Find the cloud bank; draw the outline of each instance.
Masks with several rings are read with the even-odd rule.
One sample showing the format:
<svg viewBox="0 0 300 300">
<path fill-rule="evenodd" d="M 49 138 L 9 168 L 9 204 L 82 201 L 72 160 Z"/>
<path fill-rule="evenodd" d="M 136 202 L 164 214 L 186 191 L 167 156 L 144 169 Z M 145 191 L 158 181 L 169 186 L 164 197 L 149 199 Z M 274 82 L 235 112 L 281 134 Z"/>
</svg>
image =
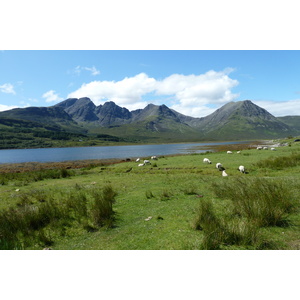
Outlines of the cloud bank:
<svg viewBox="0 0 300 300">
<path fill-rule="evenodd" d="M 231 89 L 238 85 L 238 81 L 230 78 L 229 75 L 234 69 L 227 69 L 217 72 L 212 70 L 200 75 L 190 75 L 174 74 L 161 80 L 150 77 L 146 73 L 141 73 L 131 77 L 127 77 L 119 81 L 94 81 L 84 84 L 78 89 L 67 96 L 71 98 L 89 97 L 97 105 L 102 104 L 107 101 L 113 101 L 118 105 L 123 106 L 131 110 L 145 107 L 150 102 L 156 102 L 151 99 L 148 101 L 144 100 L 145 96 L 153 96 L 159 100 L 160 104 L 164 104 L 164 100 L 170 102 L 165 104 L 174 109 L 184 114 L 197 117 L 204 116 L 215 110 L 208 106 L 215 105 L 221 105 L 236 99 L 240 95 L 232 93 Z"/>
<path fill-rule="evenodd" d="M 299 115 L 300 109 L 300 99 L 294 99 L 296 100 L 280 101 L 269 101 L 257 100 L 259 101 L 253 100 L 252 102 L 261 107 L 267 110 L 268 112 L 277 117 L 284 116 L 288 116 Z"/>
</svg>

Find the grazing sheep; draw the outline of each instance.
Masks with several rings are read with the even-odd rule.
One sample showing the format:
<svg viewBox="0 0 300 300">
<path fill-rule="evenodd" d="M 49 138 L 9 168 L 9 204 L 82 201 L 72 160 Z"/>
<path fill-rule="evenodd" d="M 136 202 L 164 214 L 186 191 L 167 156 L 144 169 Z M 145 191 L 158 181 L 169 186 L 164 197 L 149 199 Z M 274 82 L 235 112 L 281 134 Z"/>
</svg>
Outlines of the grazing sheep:
<svg viewBox="0 0 300 300">
<path fill-rule="evenodd" d="M 232 154 L 234 152 L 230 151 L 227 151 L 227 154 Z"/>
<path fill-rule="evenodd" d="M 276 151 L 276 148 L 273 147 L 269 150 Z"/>
<path fill-rule="evenodd" d="M 220 168 L 218 167 L 223 165 L 221 163 L 217 163 L 216 166 L 217 169 Z"/>
<path fill-rule="evenodd" d="M 260 150 L 264 149 L 260 146 L 259 146 L 255 149 Z"/>
<path fill-rule="evenodd" d="M 240 165 L 238 169 L 241 173 L 245 173 L 245 167 L 241 165 L 241 167 Z"/>
<path fill-rule="evenodd" d="M 138 164 L 138 167 L 141 167 L 145 165 L 145 163 L 142 163 Z"/>
<path fill-rule="evenodd" d="M 216 167 L 219 171 L 224 171 L 225 169 L 222 165 L 221 163 L 218 163 L 217 162 Z"/>
<path fill-rule="evenodd" d="M 237 154 L 240 154 L 241 152 L 242 151 L 237 151 Z"/>
<path fill-rule="evenodd" d="M 138 158 L 137 157 L 136 162 L 139 162 L 140 160 L 140 158 Z"/>
<path fill-rule="evenodd" d="M 152 163 L 148 160 L 144 160 L 144 164 L 150 164 Z"/>
<path fill-rule="evenodd" d="M 157 156 L 152 156 L 151 159 L 153 160 L 157 160 Z"/>
<path fill-rule="evenodd" d="M 208 158 L 204 158 L 203 161 L 203 163 L 206 163 L 211 164 L 211 162 Z"/>
<path fill-rule="evenodd" d="M 266 147 L 263 147 L 263 150 L 268 150 L 268 147 L 264 146 Z"/>
<path fill-rule="evenodd" d="M 229 175 L 225 172 L 225 171 L 224 169 L 222 172 L 222 176 L 224 177 Z"/>
</svg>

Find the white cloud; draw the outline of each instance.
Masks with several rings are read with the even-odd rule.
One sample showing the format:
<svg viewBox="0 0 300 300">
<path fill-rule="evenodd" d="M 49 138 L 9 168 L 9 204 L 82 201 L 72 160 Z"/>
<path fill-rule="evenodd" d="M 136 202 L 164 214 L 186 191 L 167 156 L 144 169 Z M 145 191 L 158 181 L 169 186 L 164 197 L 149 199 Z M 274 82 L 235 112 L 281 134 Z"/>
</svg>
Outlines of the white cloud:
<svg viewBox="0 0 300 300">
<path fill-rule="evenodd" d="M 6 84 L 0 85 L 0 90 L 1 92 L 6 93 L 16 94 L 16 91 L 15 93 L 13 85 L 9 83 L 4 83 Z"/>
<path fill-rule="evenodd" d="M 240 95 L 231 93 L 231 89 L 238 85 L 238 81 L 231 79 L 228 75 L 234 70 L 229 68 L 219 72 L 211 70 L 204 74 L 196 75 L 188 75 L 174 74 L 161 80 L 157 80 L 148 76 L 147 74 L 143 73 L 138 74 L 132 77 L 127 77 L 119 81 L 94 81 L 84 84 L 77 90 L 69 94 L 68 97 L 73 97 L 77 98 L 84 97 L 88 97 L 98 105 L 108 101 L 113 101 L 117 104 L 127 108 L 131 107 L 138 108 L 144 108 L 147 103 L 142 97 L 152 92 L 157 96 L 172 98 L 173 108 L 177 108 L 179 112 L 195 116 L 204 116 L 196 113 L 213 110 L 206 105 L 213 104 L 223 104 L 235 99 Z"/>
<path fill-rule="evenodd" d="M 113 101 L 119 105 L 132 105 L 142 101 L 142 96 L 147 94 L 151 92 L 155 89 L 156 81 L 154 78 L 149 78 L 145 73 L 141 73 L 133 77 L 127 77 L 120 81 L 94 81 L 83 85 L 77 90 L 69 94 L 68 97 L 88 97 L 95 102 L 96 106 L 106 101 Z"/>
<path fill-rule="evenodd" d="M 3 111 L 10 110 L 18 107 L 16 106 L 12 106 L 4 105 L 0 104 L 0 111 Z"/>
<path fill-rule="evenodd" d="M 101 72 L 94 67 L 96 66 L 94 66 L 90 68 L 88 67 L 84 67 L 84 69 L 91 72 L 91 75 L 96 76 L 94 75 L 99 75 L 100 73 Z"/>
<path fill-rule="evenodd" d="M 252 102 L 261 107 L 265 109 L 270 113 L 276 117 L 282 116 L 286 116 L 299 115 L 300 107 L 300 99 L 295 99 L 297 100 L 281 101 L 269 101 L 259 100 L 257 101 L 253 100 Z"/>
<path fill-rule="evenodd" d="M 80 75 L 83 70 L 91 72 L 91 75 L 95 76 L 100 74 L 100 71 L 96 69 L 96 67 L 95 66 L 89 67 L 76 66 L 71 72 L 72 73 L 78 76 Z"/>
<path fill-rule="evenodd" d="M 58 96 L 59 95 L 54 93 L 56 92 L 53 90 L 49 90 L 51 91 L 48 91 L 42 95 L 42 98 L 45 98 L 45 101 L 48 102 L 56 102 L 64 100 L 64 99 Z"/>
</svg>

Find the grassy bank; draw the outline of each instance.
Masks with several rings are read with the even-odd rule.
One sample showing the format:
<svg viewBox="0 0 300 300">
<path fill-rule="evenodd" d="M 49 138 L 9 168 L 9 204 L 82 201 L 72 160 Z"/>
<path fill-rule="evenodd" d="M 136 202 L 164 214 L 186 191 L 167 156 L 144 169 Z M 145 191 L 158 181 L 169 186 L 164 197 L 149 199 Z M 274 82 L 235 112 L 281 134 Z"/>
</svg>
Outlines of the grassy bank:
<svg viewBox="0 0 300 300">
<path fill-rule="evenodd" d="M 58 167 L 51 169 L 35 167 L 35 170 L 26 169 L 13 173 L 7 167 L 1 171 L 0 202 L 0 248 L 5 249 L 189 249 L 300 249 L 299 231 L 300 219 L 299 210 L 300 158 L 300 145 L 291 142 L 289 146 L 276 147 L 276 151 L 250 149 L 246 147 L 238 154 L 236 150 L 231 148 L 233 154 L 227 154 L 224 148 L 219 152 L 200 154 L 160 157 L 149 164 L 138 168 L 138 163 L 131 161 L 114 164 L 108 163 Z M 221 161 L 229 177 L 222 177 L 220 171 L 214 165 Z M 237 168 L 240 164 L 246 166 L 246 174 L 240 173 Z M 203 164 L 203 157 L 209 158 L 213 164 Z"/>
</svg>

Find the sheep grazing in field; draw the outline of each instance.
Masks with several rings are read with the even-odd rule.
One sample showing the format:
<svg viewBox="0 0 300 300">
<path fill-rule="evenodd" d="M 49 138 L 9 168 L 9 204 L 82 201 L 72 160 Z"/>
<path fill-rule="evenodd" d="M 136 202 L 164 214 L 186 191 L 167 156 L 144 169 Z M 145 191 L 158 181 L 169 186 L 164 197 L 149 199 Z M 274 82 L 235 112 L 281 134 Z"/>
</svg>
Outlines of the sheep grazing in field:
<svg viewBox="0 0 300 300">
<path fill-rule="evenodd" d="M 152 156 L 151 159 L 153 160 L 157 160 L 157 156 Z"/>
<path fill-rule="evenodd" d="M 145 165 L 144 163 L 141 163 L 137 165 L 139 166 L 137 167 L 141 167 Z"/>
<path fill-rule="evenodd" d="M 219 171 L 224 171 L 225 169 L 222 165 L 221 163 L 218 163 L 217 162 L 216 167 Z"/>
<path fill-rule="evenodd" d="M 266 146 L 262 148 L 264 149 L 262 150 L 268 150 L 268 147 Z"/>
<path fill-rule="evenodd" d="M 208 158 L 204 158 L 203 161 L 203 163 L 206 163 L 211 164 L 211 162 Z"/>
<path fill-rule="evenodd" d="M 238 169 L 241 173 L 245 173 L 245 167 L 241 165 L 241 167 L 240 165 Z"/>
<path fill-rule="evenodd" d="M 276 148 L 273 147 L 269 150 L 276 151 Z"/>
<path fill-rule="evenodd" d="M 234 152 L 230 151 L 227 151 L 227 154 L 232 154 Z"/>
<path fill-rule="evenodd" d="M 140 158 L 138 158 L 137 157 L 136 162 L 139 162 L 140 160 Z"/>
<path fill-rule="evenodd" d="M 144 164 L 150 164 L 152 163 L 148 160 L 144 160 Z"/>
<path fill-rule="evenodd" d="M 237 154 L 240 154 L 241 152 L 242 151 L 237 151 Z"/>
<path fill-rule="evenodd" d="M 264 149 L 260 146 L 259 146 L 255 149 L 260 150 Z"/>
<path fill-rule="evenodd" d="M 225 171 L 224 169 L 222 172 L 222 176 L 224 177 L 229 175 L 225 172 Z"/>
</svg>

